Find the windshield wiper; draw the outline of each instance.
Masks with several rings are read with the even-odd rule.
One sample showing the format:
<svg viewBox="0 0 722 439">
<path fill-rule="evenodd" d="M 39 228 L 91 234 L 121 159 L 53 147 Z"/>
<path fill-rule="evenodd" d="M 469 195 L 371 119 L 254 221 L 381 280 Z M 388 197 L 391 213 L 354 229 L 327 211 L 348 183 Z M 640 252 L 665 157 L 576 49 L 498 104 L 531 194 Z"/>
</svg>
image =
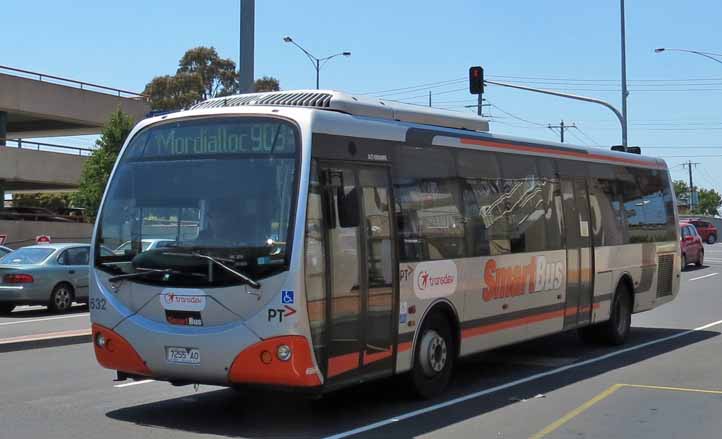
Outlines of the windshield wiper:
<svg viewBox="0 0 722 439">
<path fill-rule="evenodd" d="M 112 276 L 114 277 L 109 278 L 109 282 L 114 283 L 122 280 L 138 278 L 145 277 L 149 275 L 161 273 L 167 276 L 172 275 L 185 275 L 200 276 L 205 277 L 205 275 L 201 273 L 188 273 L 168 268 L 169 269 L 156 269 L 137 267 L 138 272 Z"/>
<path fill-rule="evenodd" d="M 261 289 L 261 284 L 244 274 L 224 264 L 222 261 L 230 262 L 234 262 L 232 259 L 218 258 L 196 252 L 188 253 L 163 252 L 164 255 L 176 256 L 195 257 L 205 259 L 215 264 L 243 280 L 255 289 Z"/>
</svg>

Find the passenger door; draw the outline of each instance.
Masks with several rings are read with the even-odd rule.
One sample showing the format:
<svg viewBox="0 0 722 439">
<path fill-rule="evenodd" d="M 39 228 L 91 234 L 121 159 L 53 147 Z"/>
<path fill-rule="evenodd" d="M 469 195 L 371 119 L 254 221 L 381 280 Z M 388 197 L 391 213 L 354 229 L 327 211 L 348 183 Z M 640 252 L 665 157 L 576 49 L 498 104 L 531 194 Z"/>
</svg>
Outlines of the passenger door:
<svg viewBox="0 0 722 439">
<path fill-rule="evenodd" d="M 395 353 L 396 316 L 397 266 L 393 236 L 392 201 L 389 171 L 387 167 L 336 163 L 321 163 L 320 176 L 324 201 L 324 221 L 326 225 L 327 285 L 326 376 L 330 384 L 357 380 L 361 377 L 387 375 L 393 372 Z"/>
<path fill-rule="evenodd" d="M 568 329 L 589 323 L 591 318 L 593 291 L 593 278 L 594 268 L 593 257 L 594 253 L 590 228 L 590 211 L 587 181 L 585 177 L 575 177 L 571 178 L 562 178 L 561 185 L 564 213 L 565 232 L 567 253 L 567 280 L 564 328 Z"/>
</svg>

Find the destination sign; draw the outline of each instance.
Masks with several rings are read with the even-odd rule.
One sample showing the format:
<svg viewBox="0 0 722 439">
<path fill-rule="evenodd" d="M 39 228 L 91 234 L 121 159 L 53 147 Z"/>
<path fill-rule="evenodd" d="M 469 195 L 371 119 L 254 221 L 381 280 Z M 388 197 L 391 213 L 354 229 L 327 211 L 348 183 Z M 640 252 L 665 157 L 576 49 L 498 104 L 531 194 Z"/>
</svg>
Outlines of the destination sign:
<svg viewBox="0 0 722 439">
<path fill-rule="evenodd" d="M 296 152 L 296 138 L 295 131 L 289 124 L 280 121 L 256 122 L 237 120 L 230 121 L 208 120 L 201 121 L 189 121 L 158 126 L 150 129 L 138 137 L 143 157 L 162 156 L 174 156 L 228 154 L 280 154 Z"/>
</svg>

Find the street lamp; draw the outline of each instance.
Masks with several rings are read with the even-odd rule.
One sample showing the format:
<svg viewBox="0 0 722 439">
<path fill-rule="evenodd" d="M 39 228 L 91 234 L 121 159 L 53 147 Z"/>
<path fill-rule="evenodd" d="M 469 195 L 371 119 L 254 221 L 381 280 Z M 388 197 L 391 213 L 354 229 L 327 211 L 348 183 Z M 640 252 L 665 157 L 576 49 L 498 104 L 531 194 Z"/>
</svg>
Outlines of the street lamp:
<svg viewBox="0 0 722 439">
<path fill-rule="evenodd" d="M 704 52 L 686 49 L 666 48 L 657 48 L 653 50 L 655 53 L 659 53 L 667 51 L 672 51 L 685 52 L 694 54 L 702 56 L 722 64 L 722 60 L 715 58 L 716 57 L 722 57 L 722 54 Z"/>
<path fill-rule="evenodd" d="M 283 41 L 287 43 L 291 43 L 300 49 L 311 61 L 316 71 L 316 89 L 319 89 L 319 80 L 320 68 L 327 62 L 331 59 L 339 56 L 343 56 L 347 57 L 351 56 L 351 52 L 346 51 L 338 53 L 322 58 L 318 58 L 313 55 L 297 43 L 289 36 L 283 37 Z"/>
</svg>

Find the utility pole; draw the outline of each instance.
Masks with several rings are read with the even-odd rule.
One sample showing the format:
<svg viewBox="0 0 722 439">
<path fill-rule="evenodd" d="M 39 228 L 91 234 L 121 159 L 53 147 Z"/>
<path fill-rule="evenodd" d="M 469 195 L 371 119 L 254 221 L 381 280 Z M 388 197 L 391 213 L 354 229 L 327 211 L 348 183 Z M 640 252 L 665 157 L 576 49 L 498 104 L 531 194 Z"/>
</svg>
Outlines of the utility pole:
<svg viewBox="0 0 722 439">
<path fill-rule="evenodd" d="M 488 107 L 492 106 L 491 104 L 487 104 L 482 102 L 486 102 L 486 99 L 480 99 L 481 102 L 473 105 L 465 105 L 464 108 L 476 108 L 477 110 L 477 115 L 481 117 L 484 117 L 483 112 L 479 110 L 479 108 L 483 109 L 483 107 Z"/>
<path fill-rule="evenodd" d="M 689 195 L 689 207 L 690 211 L 694 208 L 694 197 L 695 191 L 693 183 L 692 167 L 694 164 L 695 168 L 699 163 L 694 163 L 690 161 L 687 163 L 683 163 L 682 167 L 687 167 L 689 172 L 689 186 L 690 190 Z"/>
<path fill-rule="evenodd" d="M 555 126 L 550 124 L 549 123 L 548 128 L 552 130 L 555 129 L 560 129 L 560 134 L 561 140 L 560 138 L 561 143 L 564 143 L 564 137 L 565 129 L 576 128 L 576 126 L 573 122 L 572 125 L 565 125 L 563 120 L 562 120 L 559 125 Z"/>
<path fill-rule="evenodd" d="M 255 0 L 240 0 L 240 7 L 239 58 L 239 87 L 241 93 L 248 93 L 253 92 L 254 76 L 254 42 Z"/>
<path fill-rule="evenodd" d="M 624 0 L 620 0 L 621 33 L 621 71 L 622 93 L 622 115 L 623 119 L 622 124 L 622 144 L 626 152 L 628 145 L 628 127 L 627 104 L 627 99 L 628 95 L 626 75 L 626 47 L 625 24 L 625 7 Z"/>
<path fill-rule="evenodd" d="M 432 93 L 430 89 L 429 92 L 429 99 L 428 103 L 429 107 L 432 107 Z"/>
</svg>

